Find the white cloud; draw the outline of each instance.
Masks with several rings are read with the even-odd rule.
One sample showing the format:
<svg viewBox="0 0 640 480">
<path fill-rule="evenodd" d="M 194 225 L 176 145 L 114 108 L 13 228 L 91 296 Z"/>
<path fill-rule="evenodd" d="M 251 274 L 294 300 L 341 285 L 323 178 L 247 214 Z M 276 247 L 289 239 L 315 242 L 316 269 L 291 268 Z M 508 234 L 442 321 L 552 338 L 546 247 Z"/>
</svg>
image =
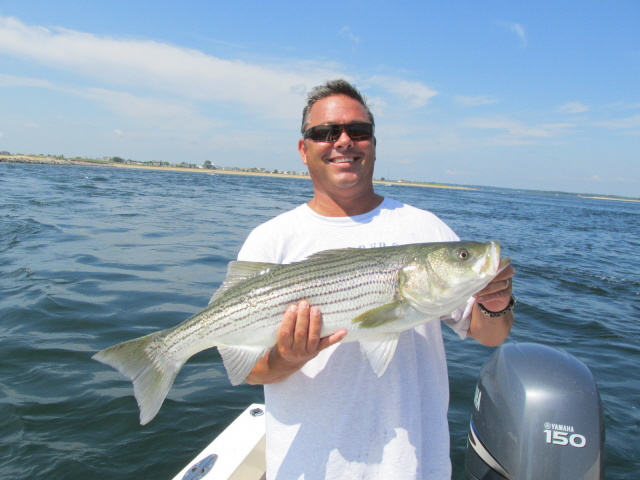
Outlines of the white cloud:
<svg viewBox="0 0 640 480">
<path fill-rule="evenodd" d="M 390 93 L 400 98 L 411 108 L 419 108 L 427 104 L 438 92 L 420 82 L 408 81 L 396 77 L 383 75 L 376 75 L 367 79 L 366 82 Z"/>
<path fill-rule="evenodd" d="M 627 177 L 617 177 L 616 176 L 615 181 L 623 183 L 628 183 L 635 184 L 639 182 L 636 179 Z"/>
<path fill-rule="evenodd" d="M 514 146 L 533 145 L 544 141 L 559 139 L 568 136 L 570 129 L 576 125 L 569 123 L 544 123 L 531 125 L 505 117 L 495 116 L 496 117 L 476 118 L 470 118 L 462 122 L 461 126 L 474 129 L 494 131 L 493 133 L 485 134 L 475 137 L 473 141 L 476 147 L 497 146 Z"/>
<path fill-rule="evenodd" d="M 344 26 L 341 30 L 340 34 L 341 36 L 345 36 L 355 43 L 358 44 L 362 42 L 361 38 L 352 33 L 351 27 L 349 26 Z"/>
<path fill-rule="evenodd" d="M 14 18 L 0 17 L 0 52 L 30 62 L 51 67 L 59 71 L 90 78 L 102 88 L 116 86 L 123 88 L 145 88 L 163 95 L 175 95 L 184 99 L 241 104 L 272 118 L 298 118 L 300 106 L 300 93 L 305 85 L 315 85 L 327 79 L 344 76 L 329 65 L 302 62 L 295 65 L 262 65 L 213 57 L 196 50 L 174 46 L 156 41 L 99 36 L 61 28 L 48 28 L 27 25 Z M 31 80 L 35 86 L 46 86 L 43 80 Z M 4 82 L 10 81 L 12 77 L 5 77 Z M 78 82 L 77 78 L 67 82 Z"/>
<path fill-rule="evenodd" d="M 77 94 L 101 104 L 106 108 L 115 112 L 125 117 L 134 118 L 155 118 L 159 120 L 169 118 L 178 120 L 195 115 L 189 108 L 179 104 L 152 98 L 146 98 L 138 96 L 125 92 L 121 92 L 97 88 L 88 88 L 81 90 L 76 90 Z"/>
<path fill-rule="evenodd" d="M 566 132 L 567 129 L 575 125 L 568 123 L 550 123 L 535 125 L 527 125 L 521 122 L 501 117 L 491 117 L 489 118 L 475 118 L 467 119 L 462 125 L 473 128 L 497 130 L 501 130 L 515 137 L 545 138 L 558 136 Z"/>
<path fill-rule="evenodd" d="M 583 113 L 589 110 L 589 107 L 579 102 L 575 101 L 566 103 L 558 108 L 558 113 L 569 114 L 574 114 Z"/>
<path fill-rule="evenodd" d="M 523 47 L 527 47 L 527 37 L 526 32 L 524 28 L 520 23 L 514 22 L 499 22 L 499 24 L 508 30 L 516 34 L 520 41 L 520 45 Z"/>
<path fill-rule="evenodd" d="M 45 80 L 29 78 L 25 77 L 0 74 L 0 87 L 29 87 L 50 88 L 52 87 L 51 83 Z"/>
<path fill-rule="evenodd" d="M 497 100 L 487 95 L 473 97 L 469 96 L 455 95 L 454 98 L 455 103 L 464 107 L 473 107 L 485 105 L 493 104 L 497 102 Z"/>
<path fill-rule="evenodd" d="M 395 164 L 406 165 L 410 165 L 414 163 L 414 160 L 410 158 L 400 158 L 398 159 L 394 159 L 393 163 Z"/>
<path fill-rule="evenodd" d="M 593 122 L 594 126 L 602 127 L 617 130 L 625 130 L 629 133 L 636 134 L 640 134 L 640 115 L 630 117 Z"/>
<path fill-rule="evenodd" d="M 447 169 L 447 170 L 444 171 L 444 174 L 448 175 L 459 176 L 465 176 L 472 175 L 472 173 L 467 171 L 459 171 Z"/>
</svg>

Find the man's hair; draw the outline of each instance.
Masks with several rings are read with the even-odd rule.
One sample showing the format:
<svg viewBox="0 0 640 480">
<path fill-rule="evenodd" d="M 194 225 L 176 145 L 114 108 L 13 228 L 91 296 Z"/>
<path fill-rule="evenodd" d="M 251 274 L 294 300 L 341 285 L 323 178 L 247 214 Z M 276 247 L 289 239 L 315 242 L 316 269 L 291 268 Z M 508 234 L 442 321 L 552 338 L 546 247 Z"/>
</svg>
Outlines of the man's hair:
<svg viewBox="0 0 640 480">
<path fill-rule="evenodd" d="M 345 95 L 357 101 L 363 106 L 367 113 L 371 123 L 375 124 L 373 115 L 371 112 L 366 99 L 352 84 L 342 79 L 328 81 L 324 84 L 314 87 L 309 93 L 307 97 L 307 103 L 303 110 L 301 130 L 303 134 L 309 122 L 309 117 L 310 111 L 313 105 L 320 100 L 335 95 Z"/>
</svg>

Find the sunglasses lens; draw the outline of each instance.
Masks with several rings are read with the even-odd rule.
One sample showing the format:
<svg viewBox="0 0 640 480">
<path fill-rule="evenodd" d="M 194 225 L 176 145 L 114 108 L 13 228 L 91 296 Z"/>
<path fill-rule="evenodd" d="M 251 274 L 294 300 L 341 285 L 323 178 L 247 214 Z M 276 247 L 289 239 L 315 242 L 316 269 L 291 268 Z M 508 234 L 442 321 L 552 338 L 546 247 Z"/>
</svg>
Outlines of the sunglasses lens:
<svg viewBox="0 0 640 480">
<path fill-rule="evenodd" d="M 320 125 L 312 127 L 305 131 L 304 138 L 319 142 L 334 142 L 338 140 L 342 134 L 343 129 L 352 140 L 366 140 L 372 138 L 374 129 L 372 124 L 363 122 L 356 122 L 358 123 Z"/>
<path fill-rule="evenodd" d="M 333 142 L 337 141 L 341 134 L 343 130 L 337 125 L 322 125 L 315 127 L 315 131 L 313 136 L 311 137 L 314 141 L 327 142 Z"/>
<path fill-rule="evenodd" d="M 345 128 L 350 138 L 354 140 L 365 140 L 371 138 L 373 134 L 373 125 L 368 123 L 355 123 L 353 124 L 345 125 Z"/>
</svg>

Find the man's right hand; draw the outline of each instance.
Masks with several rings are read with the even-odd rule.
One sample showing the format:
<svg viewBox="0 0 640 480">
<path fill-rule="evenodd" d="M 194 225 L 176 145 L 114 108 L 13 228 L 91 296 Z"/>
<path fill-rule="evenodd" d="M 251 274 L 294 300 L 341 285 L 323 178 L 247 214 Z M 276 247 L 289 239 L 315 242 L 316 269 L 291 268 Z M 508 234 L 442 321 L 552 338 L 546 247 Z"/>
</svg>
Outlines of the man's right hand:
<svg viewBox="0 0 640 480">
<path fill-rule="evenodd" d="M 283 380 L 301 368 L 321 351 L 330 346 L 342 340 L 348 332 L 342 329 L 326 337 L 321 337 L 322 321 L 322 315 L 319 308 L 310 306 L 308 302 L 303 300 L 296 305 L 291 305 L 285 313 L 277 333 L 277 343 L 268 353 L 259 360 L 245 380 L 248 384 L 262 384 L 275 383 Z"/>
</svg>

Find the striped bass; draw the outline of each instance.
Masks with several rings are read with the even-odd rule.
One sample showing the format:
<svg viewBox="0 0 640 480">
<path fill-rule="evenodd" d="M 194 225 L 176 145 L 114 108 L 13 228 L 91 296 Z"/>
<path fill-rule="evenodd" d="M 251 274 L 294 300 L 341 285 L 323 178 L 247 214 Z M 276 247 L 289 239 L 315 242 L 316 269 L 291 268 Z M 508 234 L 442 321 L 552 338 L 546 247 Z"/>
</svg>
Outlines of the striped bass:
<svg viewBox="0 0 640 480">
<path fill-rule="evenodd" d="M 485 286 L 510 262 L 507 258 L 500 260 L 500 246 L 498 242 L 444 242 L 362 249 L 354 248 L 324 251 L 299 262 L 283 265 L 236 261 L 229 264 L 227 277 L 207 307 L 177 326 L 116 345 L 95 354 L 93 358 L 116 369 L 133 381 L 134 393 L 140 408 L 140 422 L 144 425 L 156 415 L 182 366 L 194 354 L 214 346 L 218 348 L 231 383 L 236 386 L 245 379 L 257 361 L 275 345 L 277 331 L 287 307 L 304 299 L 322 311 L 322 337 L 343 329 L 348 330 L 344 342 L 359 341 L 363 356 L 367 357 L 375 373 L 381 377 L 392 358 L 401 332 L 454 311 Z"/>
</svg>

